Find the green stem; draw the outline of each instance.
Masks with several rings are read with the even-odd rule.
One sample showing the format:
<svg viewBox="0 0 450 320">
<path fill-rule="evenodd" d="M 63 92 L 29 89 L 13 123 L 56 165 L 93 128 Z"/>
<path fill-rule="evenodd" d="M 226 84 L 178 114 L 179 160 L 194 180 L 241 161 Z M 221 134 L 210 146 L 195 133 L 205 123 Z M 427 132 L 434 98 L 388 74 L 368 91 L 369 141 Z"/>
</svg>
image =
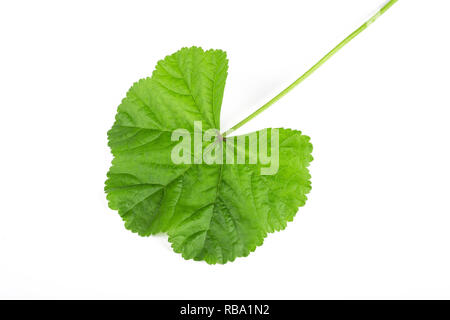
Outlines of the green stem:
<svg viewBox="0 0 450 320">
<path fill-rule="evenodd" d="M 267 109 L 272 105 L 279 100 L 294 88 L 306 79 L 325 63 L 328 60 L 341 49 L 353 39 L 363 31 L 383 14 L 392 6 L 399 0 L 391 0 L 386 4 L 372 17 L 347 37 L 328 53 L 304 74 L 294 82 L 276 96 L 253 113 L 228 130 L 223 134 L 224 137 L 229 135 L 245 124 L 258 115 Z"/>
</svg>

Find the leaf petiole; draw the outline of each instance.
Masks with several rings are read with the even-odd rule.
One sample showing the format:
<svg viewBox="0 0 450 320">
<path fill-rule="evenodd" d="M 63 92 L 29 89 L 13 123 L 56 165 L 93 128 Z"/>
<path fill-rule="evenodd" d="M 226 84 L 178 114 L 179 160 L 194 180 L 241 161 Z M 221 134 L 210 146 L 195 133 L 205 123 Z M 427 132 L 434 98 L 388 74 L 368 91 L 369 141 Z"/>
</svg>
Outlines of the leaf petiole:
<svg viewBox="0 0 450 320">
<path fill-rule="evenodd" d="M 359 34 L 366 29 L 374 22 L 391 7 L 399 0 L 390 0 L 373 16 L 357 29 L 354 31 L 342 41 L 314 65 L 299 78 L 273 98 L 257 110 L 225 132 L 221 135 L 224 137 L 229 135 L 258 115 L 267 109 L 272 105 L 279 100 L 294 88 L 306 79 L 325 63 L 328 60 L 341 49 Z"/>
</svg>

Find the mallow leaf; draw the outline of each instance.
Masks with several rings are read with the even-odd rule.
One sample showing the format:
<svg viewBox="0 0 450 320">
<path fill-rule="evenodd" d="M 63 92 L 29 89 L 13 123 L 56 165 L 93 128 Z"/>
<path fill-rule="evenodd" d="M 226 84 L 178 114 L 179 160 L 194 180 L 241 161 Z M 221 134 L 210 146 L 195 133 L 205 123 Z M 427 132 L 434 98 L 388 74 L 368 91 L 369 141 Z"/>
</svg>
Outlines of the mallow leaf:
<svg viewBox="0 0 450 320">
<path fill-rule="evenodd" d="M 211 129 L 220 130 L 220 114 L 228 66 L 226 52 L 219 50 L 203 50 L 197 47 L 183 49 L 159 61 L 151 77 L 140 80 L 133 85 L 118 108 L 115 123 L 108 133 L 109 143 L 114 158 L 108 174 L 105 189 L 110 208 L 117 210 L 124 221 L 126 228 L 143 236 L 166 232 L 174 250 L 186 259 L 203 260 L 211 264 L 234 261 L 236 257 L 244 257 L 261 245 L 268 233 L 284 229 L 289 221 L 293 220 L 299 208 L 304 205 L 311 187 L 308 165 L 312 160 L 312 146 L 307 136 L 302 135 L 300 131 L 278 128 L 279 163 L 275 174 L 261 174 L 263 168 L 268 166 L 259 160 L 255 162 L 248 161 L 252 153 L 248 144 L 240 145 L 238 141 L 250 141 L 252 134 L 239 137 L 223 137 L 219 134 L 202 148 L 203 154 L 216 143 L 223 151 L 223 163 L 174 163 L 172 153 L 180 141 L 173 141 L 172 134 L 175 130 L 183 129 L 194 140 L 195 122 L 200 123 L 202 135 Z M 227 148 L 232 148 L 235 159 L 240 151 L 246 160 L 244 164 L 225 163 Z M 273 142 L 270 138 L 273 133 L 269 133 L 267 149 L 271 150 Z M 257 137 L 263 136 L 263 131 L 259 131 Z"/>
<path fill-rule="evenodd" d="M 133 85 L 118 108 L 115 122 L 108 134 L 110 148 L 114 157 L 105 186 L 109 207 L 118 211 L 125 223 L 126 228 L 143 236 L 166 232 L 175 252 L 181 253 L 185 259 L 203 260 L 211 264 L 228 262 L 247 255 L 261 245 L 268 233 L 285 229 L 287 222 L 292 221 L 299 207 L 304 205 L 311 187 L 308 166 L 312 159 L 312 147 L 307 136 L 302 135 L 300 131 L 279 128 L 260 131 L 237 137 L 228 136 L 234 131 L 268 108 L 307 78 L 329 59 L 395 4 L 399 0 L 390 0 L 371 18 L 342 41 L 293 83 L 256 111 L 224 133 L 220 135 L 220 114 L 228 66 L 225 52 L 218 50 L 204 51 L 199 47 L 185 48 L 159 61 L 151 77 L 139 81 Z"/>
</svg>

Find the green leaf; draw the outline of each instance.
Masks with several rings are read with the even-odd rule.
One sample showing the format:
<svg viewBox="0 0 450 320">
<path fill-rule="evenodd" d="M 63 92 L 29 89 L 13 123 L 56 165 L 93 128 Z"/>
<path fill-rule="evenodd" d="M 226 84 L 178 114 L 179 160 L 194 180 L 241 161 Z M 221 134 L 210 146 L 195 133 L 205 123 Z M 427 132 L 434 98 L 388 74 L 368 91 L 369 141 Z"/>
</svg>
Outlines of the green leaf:
<svg viewBox="0 0 450 320">
<path fill-rule="evenodd" d="M 259 161 L 255 164 L 174 164 L 170 154 L 179 141 L 171 141 L 172 130 L 183 128 L 194 136 L 194 121 L 201 121 L 203 133 L 209 129 L 220 129 L 220 113 L 228 66 L 225 52 L 218 50 L 203 51 L 200 47 L 184 48 L 159 62 L 151 77 L 139 81 L 133 85 L 119 107 L 114 125 L 108 133 L 109 145 L 114 156 L 105 187 L 110 208 L 117 210 L 125 222 L 126 228 L 143 236 L 166 232 L 174 250 L 186 259 L 203 260 L 211 264 L 234 261 L 236 257 L 246 256 L 260 246 L 268 233 L 284 229 L 288 222 L 292 221 L 299 207 L 305 204 L 310 187 L 310 176 L 307 168 L 312 158 L 312 147 L 308 137 L 295 130 L 279 129 L 279 169 L 275 175 L 261 175 L 261 169 L 265 166 Z M 211 143 L 220 143 L 224 149 L 228 143 L 238 149 L 237 140 L 227 136 L 227 143 L 222 144 L 220 138 Z M 251 152 L 246 145 L 246 156 Z"/>
</svg>

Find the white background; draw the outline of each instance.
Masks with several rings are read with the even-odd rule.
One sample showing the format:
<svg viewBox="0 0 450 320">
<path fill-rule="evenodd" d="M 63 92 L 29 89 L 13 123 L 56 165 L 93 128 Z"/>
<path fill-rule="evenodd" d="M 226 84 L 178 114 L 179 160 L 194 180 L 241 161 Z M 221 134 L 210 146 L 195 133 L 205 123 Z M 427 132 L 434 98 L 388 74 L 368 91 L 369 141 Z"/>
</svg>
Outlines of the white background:
<svg viewBox="0 0 450 320">
<path fill-rule="evenodd" d="M 159 1 L 4 1 L 0 6 L 0 105 L 1 109 L 0 144 L 0 298 L 222 298 L 247 299 L 384 298 L 450 298 L 450 96 L 449 1 L 400 0 L 391 10 L 294 91 L 239 131 L 243 133 L 270 126 L 297 128 L 312 138 L 315 159 L 311 167 L 313 188 L 308 201 L 285 231 L 270 235 L 254 254 L 229 264 L 213 266 L 200 262 L 186 261 L 171 250 L 165 236 L 142 238 L 126 230 L 118 214 L 107 207 L 103 186 L 112 157 L 107 146 L 106 131 L 112 126 L 117 107 L 132 83 L 151 74 L 157 61 L 182 47 L 194 45 L 227 50 L 230 62 L 221 120 L 222 130 L 231 127 L 289 84 L 382 5 L 384 0 L 248 1 Z"/>
</svg>

